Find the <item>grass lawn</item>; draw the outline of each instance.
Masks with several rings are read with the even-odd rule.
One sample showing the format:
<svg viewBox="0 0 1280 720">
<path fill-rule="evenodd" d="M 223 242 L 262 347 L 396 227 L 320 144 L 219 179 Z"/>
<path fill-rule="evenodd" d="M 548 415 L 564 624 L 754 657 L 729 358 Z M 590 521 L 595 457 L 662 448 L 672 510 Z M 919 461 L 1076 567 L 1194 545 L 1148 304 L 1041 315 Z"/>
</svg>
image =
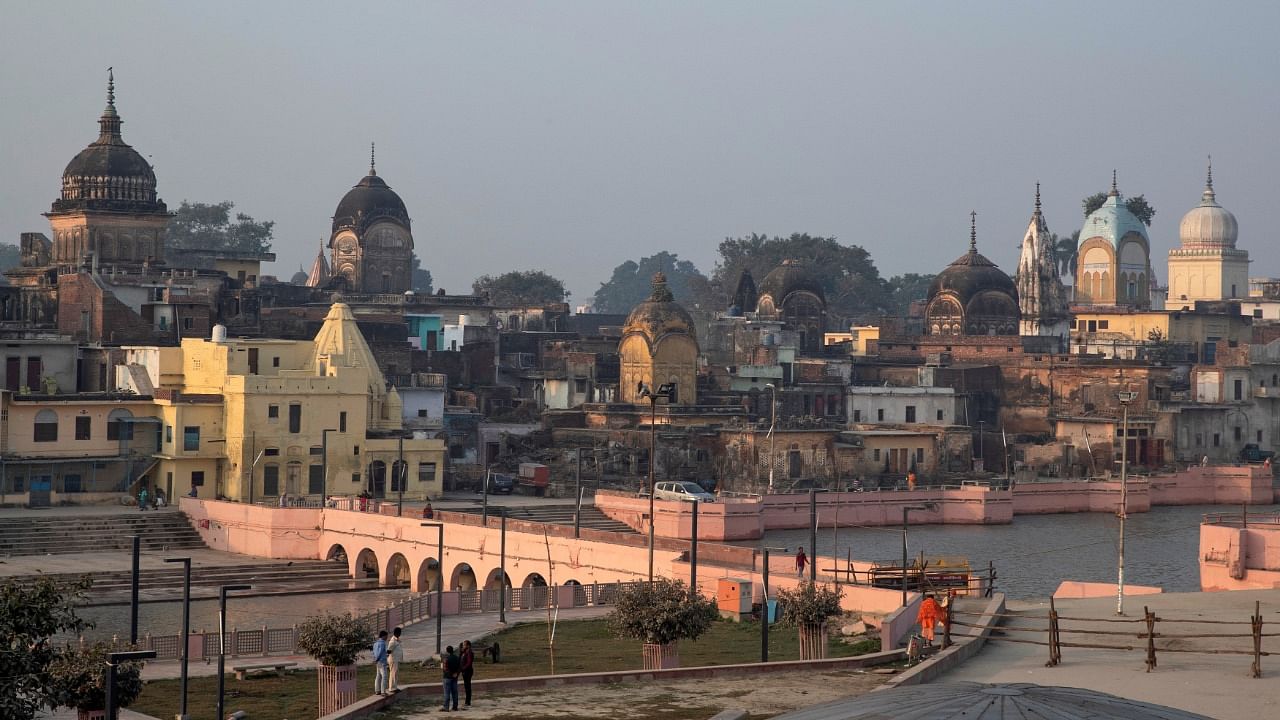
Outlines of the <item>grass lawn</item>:
<svg viewBox="0 0 1280 720">
<path fill-rule="evenodd" d="M 317 679 L 314 670 L 302 670 L 280 677 L 264 675 L 237 682 L 229 671 L 226 680 L 226 707 L 228 711 L 245 710 L 252 719 L 308 720 L 317 717 Z M 641 667 L 641 643 L 617 638 L 610 633 L 603 619 L 559 622 L 556 635 L 555 672 L 559 674 L 636 669 Z M 760 624 L 719 621 L 697 641 L 680 642 L 681 665 L 688 667 L 760 661 Z M 502 645 L 502 663 L 494 665 L 478 659 L 475 680 L 550 674 L 546 624 L 530 623 L 504 630 L 492 637 Z M 143 692 L 131 708 L 157 718 L 173 717 L 178 709 L 179 680 L 160 680 L 147 683 Z M 189 712 L 192 720 L 214 720 L 217 676 L 202 676 L 189 679 Z M 798 630 L 776 624 L 770 630 L 770 660 L 798 660 Z M 439 670 L 408 661 L 400 671 L 402 685 L 439 681 Z M 852 645 L 834 638 L 829 647 L 829 657 L 844 657 L 880 650 L 878 642 Z M 372 694 L 374 674 L 371 664 L 359 667 L 359 693 Z"/>
</svg>

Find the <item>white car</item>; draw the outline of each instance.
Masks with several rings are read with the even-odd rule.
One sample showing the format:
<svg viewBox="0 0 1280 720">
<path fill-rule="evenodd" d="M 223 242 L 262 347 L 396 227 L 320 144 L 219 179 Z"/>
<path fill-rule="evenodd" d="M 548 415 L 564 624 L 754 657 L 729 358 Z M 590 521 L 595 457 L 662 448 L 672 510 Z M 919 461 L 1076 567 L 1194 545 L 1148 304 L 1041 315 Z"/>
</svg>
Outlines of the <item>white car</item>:
<svg viewBox="0 0 1280 720">
<path fill-rule="evenodd" d="M 716 498 L 694 482 L 668 481 L 656 483 L 655 487 L 654 498 L 664 500 L 690 501 L 697 500 L 701 502 L 715 502 Z"/>
</svg>

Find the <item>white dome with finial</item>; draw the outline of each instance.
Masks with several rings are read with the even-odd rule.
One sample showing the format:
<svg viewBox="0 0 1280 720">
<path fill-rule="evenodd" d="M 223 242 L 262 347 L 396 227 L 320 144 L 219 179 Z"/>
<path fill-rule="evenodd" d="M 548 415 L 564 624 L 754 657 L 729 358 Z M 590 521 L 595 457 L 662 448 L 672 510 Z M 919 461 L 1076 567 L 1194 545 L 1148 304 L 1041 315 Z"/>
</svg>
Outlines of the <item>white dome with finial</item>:
<svg viewBox="0 0 1280 720">
<path fill-rule="evenodd" d="M 1233 214 L 1218 204 L 1213 187 L 1212 168 L 1210 164 L 1201 203 L 1183 216 L 1179 229 L 1180 242 L 1183 249 L 1204 249 L 1235 248 L 1238 236 L 1238 224 Z"/>
</svg>

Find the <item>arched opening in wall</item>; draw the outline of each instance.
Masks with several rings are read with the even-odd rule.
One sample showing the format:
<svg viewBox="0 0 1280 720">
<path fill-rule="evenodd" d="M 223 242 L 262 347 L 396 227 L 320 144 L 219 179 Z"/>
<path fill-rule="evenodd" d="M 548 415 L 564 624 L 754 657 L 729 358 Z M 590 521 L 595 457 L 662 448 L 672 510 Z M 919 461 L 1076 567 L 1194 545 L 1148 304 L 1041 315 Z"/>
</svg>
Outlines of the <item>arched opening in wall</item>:
<svg viewBox="0 0 1280 720">
<path fill-rule="evenodd" d="M 376 555 L 373 550 L 365 548 L 357 555 L 355 579 L 378 579 L 380 576 L 380 564 Z"/>
<path fill-rule="evenodd" d="M 441 576 L 439 564 L 435 558 L 427 557 L 420 565 L 418 571 L 418 584 L 419 592 L 435 591 L 439 588 Z"/>
<path fill-rule="evenodd" d="M 460 563 L 454 568 L 449 586 L 451 590 L 462 591 L 472 591 L 476 590 L 478 585 L 476 576 L 471 566 L 465 563 Z"/>
<path fill-rule="evenodd" d="M 408 586 L 411 580 L 409 564 L 406 558 L 400 553 L 394 553 L 388 561 L 386 571 L 383 577 L 383 584 L 387 586 Z"/>
<path fill-rule="evenodd" d="M 334 544 L 328 551 L 325 557 L 326 561 L 341 562 L 344 566 L 350 562 L 345 548 L 340 544 Z"/>
</svg>

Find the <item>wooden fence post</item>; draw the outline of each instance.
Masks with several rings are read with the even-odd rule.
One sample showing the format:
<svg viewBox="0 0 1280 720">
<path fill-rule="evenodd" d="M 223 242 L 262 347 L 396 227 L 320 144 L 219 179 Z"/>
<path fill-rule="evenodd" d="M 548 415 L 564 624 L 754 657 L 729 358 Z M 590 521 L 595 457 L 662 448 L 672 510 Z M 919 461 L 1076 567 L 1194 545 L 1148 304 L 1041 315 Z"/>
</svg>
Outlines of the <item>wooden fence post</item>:
<svg viewBox="0 0 1280 720">
<path fill-rule="evenodd" d="M 1147 646 L 1146 669 L 1148 673 L 1157 666 L 1157 661 L 1154 644 L 1156 615 L 1151 612 L 1147 606 L 1144 606 L 1144 614 L 1147 630 Z"/>
<path fill-rule="evenodd" d="M 1251 619 L 1251 623 L 1253 640 L 1253 660 L 1251 670 L 1251 674 L 1253 678 L 1261 678 L 1261 660 L 1262 628 L 1263 622 L 1260 610 L 1260 601 L 1255 601 L 1255 613 Z"/>
</svg>

